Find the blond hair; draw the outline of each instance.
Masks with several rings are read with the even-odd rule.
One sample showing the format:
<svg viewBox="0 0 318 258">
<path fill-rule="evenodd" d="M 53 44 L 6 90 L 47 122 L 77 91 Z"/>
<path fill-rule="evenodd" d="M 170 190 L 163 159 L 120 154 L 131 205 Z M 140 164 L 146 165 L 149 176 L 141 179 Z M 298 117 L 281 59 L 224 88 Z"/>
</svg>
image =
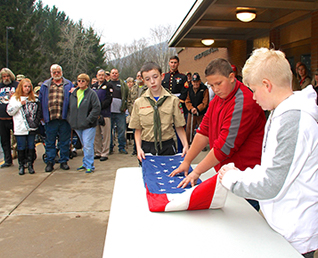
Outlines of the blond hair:
<svg viewBox="0 0 318 258">
<path fill-rule="evenodd" d="M 246 62 L 244 66 L 242 71 L 243 79 L 243 83 L 248 86 L 251 85 L 261 85 L 263 80 L 263 79 L 267 79 L 275 85 L 280 86 L 285 86 L 287 85 L 292 86 L 292 73 L 290 65 L 283 52 L 278 50 L 263 48 L 255 49 L 252 54 Z"/>
<path fill-rule="evenodd" d="M 77 80 L 81 79 L 85 80 L 88 84 L 90 82 L 90 78 L 87 74 L 83 73 L 79 75 L 78 74 Z"/>
</svg>

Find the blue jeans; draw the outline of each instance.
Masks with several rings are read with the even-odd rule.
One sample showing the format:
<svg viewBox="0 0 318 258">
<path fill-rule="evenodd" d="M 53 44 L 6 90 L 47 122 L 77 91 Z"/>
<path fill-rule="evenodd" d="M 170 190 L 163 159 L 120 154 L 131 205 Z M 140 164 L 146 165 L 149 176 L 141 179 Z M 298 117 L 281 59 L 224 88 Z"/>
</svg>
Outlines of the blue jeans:
<svg viewBox="0 0 318 258">
<path fill-rule="evenodd" d="M 62 120 L 54 119 L 56 120 L 52 120 L 45 124 L 46 138 L 45 142 L 47 146 L 45 146 L 47 158 L 47 162 L 52 162 L 54 165 L 54 159 L 56 155 L 56 140 L 58 136 L 58 145 L 60 152 L 60 156 L 59 163 L 67 162 L 69 159 L 70 138 L 71 136 L 71 128 L 67 120 Z"/>
<path fill-rule="evenodd" d="M 115 125 L 117 125 L 118 139 L 118 146 L 119 150 L 125 149 L 126 143 L 126 138 L 125 134 L 126 130 L 126 117 L 125 113 L 111 113 L 111 139 L 110 150 L 113 150 L 114 145 L 113 142 L 113 137 L 114 129 Z"/>
<path fill-rule="evenodd" d="M 84 155 L 83 160 L 83 165 L 86 169 L 90 169 L 94 170 L 95 169 L 94 164 L 94 142 L 96 131 L 96 127 L 91 127 L 93 128 L 90 128 L 82 130 L 75 130 L 78 136 L 79 137 L 83 147 L 83 151 Z"/>
<path fill-rule="evenodd" d="M 28 135 L 15 135 L 17 142 L 17 150 L 25 150 L 26 148 L 31 149 L 35 149 L 35 134 L 30 134 Z"/>
</svg>

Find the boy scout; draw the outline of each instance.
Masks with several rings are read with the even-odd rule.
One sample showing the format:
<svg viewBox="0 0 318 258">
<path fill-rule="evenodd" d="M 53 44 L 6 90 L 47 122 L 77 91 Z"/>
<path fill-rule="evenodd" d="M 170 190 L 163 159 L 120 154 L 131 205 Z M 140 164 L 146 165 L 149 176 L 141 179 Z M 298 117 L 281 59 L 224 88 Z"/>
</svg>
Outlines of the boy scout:
<svg viewBox="0 0 318 258">
<path fill-rule="evenodd" d="M 135 139 L 137 150 L 137 157 L 141 163 L 145 157 L 145 153 L 150 153 L 154 155 L 173 155 L 177 153 L 175 143 L 173 139 L 175 134 L 173 126 L 174 125 L 177 133 L 180 138 L 183 145 L 183 149 L 182 156 L 184 156 L 188 149 L 188 143 L 186 138 L 186 134 L 184 130 L 185 121 L 183 116 L 179 107 L 179 99 L 164 89 L 161 85 L 163 77 L 161 68 L 155 62 L 148 62 L 143 65 L 141 69 L 141 74 L 148 89 L 142 96 L 135 101 L 129 125 L 129 128 L 135 129 Z"/>
</svg>

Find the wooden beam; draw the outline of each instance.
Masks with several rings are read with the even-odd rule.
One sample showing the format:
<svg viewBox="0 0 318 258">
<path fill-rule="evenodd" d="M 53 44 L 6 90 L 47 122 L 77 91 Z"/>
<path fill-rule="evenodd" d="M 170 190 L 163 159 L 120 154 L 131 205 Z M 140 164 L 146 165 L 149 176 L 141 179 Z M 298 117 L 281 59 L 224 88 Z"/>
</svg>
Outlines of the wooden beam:
<svg viewBox="0 0 318 258">
<path fill-rule="evenodd" d="M 249 28 L 260 29 L 270 29 L 271 27 L 271 23 L 261 22 L 255 22 L 245 23 L 238 21 L 229 21 L 209 20 L 200 20 L 195 26 L 195 28 L 204 28 L 204 29 L 208 27 L 212 28 L 214 27 L 237 28 L 246 28 L 251 29 Z"/>
<path fill-rule="evenodd" d="M 246 7 L 255 8 L 276 9 L 285 9 L 302 10 L 313 11 L 318 9 L 318 4 L 315 0 L 315 2 L 310 2 L 298 0 L 218 0 L 215 4 L 220 6 L 225 5 L 236 7 Z"/>
</svg>

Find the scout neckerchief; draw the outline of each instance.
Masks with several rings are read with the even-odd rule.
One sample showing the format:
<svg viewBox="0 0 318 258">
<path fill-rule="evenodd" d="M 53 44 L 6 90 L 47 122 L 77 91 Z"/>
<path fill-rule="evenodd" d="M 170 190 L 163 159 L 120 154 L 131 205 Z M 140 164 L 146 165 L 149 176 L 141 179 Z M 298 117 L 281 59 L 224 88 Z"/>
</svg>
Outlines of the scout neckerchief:
<svg viewBox="0 0 318 258">
<path fill-rule="evenodd" d="M 154 129 L 155 149 L 158 154 L 157 144 L 158 142 L 158 135 L 159 137 L 159 141 L 160 149 L 162 149 L 162 144 L 161 123 L 160 116 L 158 108 L 162 105 L 168 96 L 164 96 L 156 102 L 152 99 L 149 97 L 147 97 L 147 98 L 154 110 L 154 114 L 153 118 L 154 122 Z"/>
</svg>

